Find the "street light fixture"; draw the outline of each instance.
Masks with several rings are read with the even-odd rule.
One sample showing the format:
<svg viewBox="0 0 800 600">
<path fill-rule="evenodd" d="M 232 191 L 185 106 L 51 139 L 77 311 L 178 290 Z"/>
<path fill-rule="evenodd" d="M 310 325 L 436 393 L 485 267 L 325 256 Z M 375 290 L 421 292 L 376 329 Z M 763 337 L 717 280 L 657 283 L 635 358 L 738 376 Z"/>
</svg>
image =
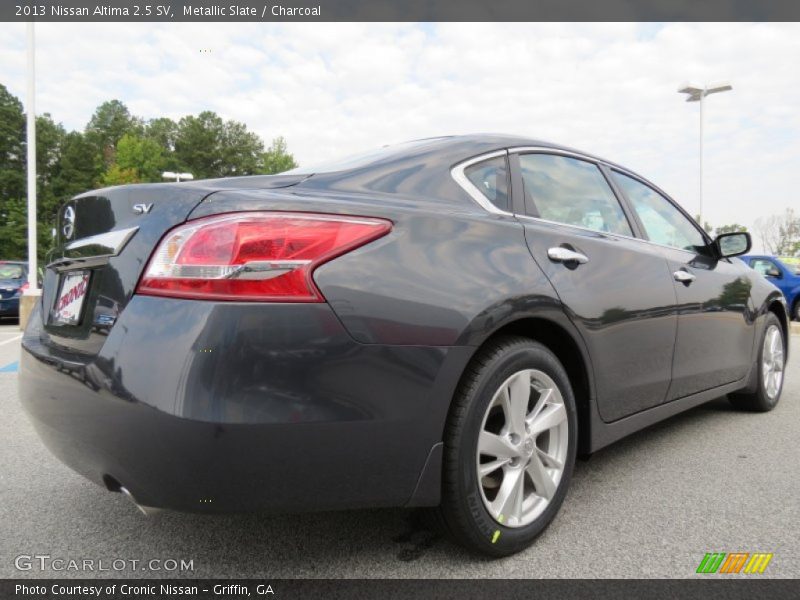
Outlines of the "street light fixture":
<svg viewBox="0 0 800 600">
<path fill-rule="evenodd" d="M 687 94 L 686 102 L 700 102 L 700 146 L 699 153 L 700 157 L 699 176 L 699 218 L 701 227 L 704 227 L 703 220 L 703 142 L 704 98 L 709 95 L 728 91 L 732 90 L 732 86 L 728 83 L 719 83 L 711 85 L 706 85 L 702 87 L 686 83 L 678 89 L 679 93 Z"/>
<path fill-rule="evenodd" d="M 179 173 L 167 171 L 162 173 L 162 178 L 167 179 L 173 179 L 177 182 L 188 180 L 193 180 L 193 175 L 190 173 Z"/>
</svg>

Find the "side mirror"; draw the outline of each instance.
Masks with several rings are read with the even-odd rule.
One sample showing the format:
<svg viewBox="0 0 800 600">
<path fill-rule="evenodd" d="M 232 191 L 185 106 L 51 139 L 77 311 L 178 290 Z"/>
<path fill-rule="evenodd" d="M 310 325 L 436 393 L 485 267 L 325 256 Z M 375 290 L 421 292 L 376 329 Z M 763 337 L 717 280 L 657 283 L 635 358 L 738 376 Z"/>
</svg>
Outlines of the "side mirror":
<svg viewBox="0 0 800 600">
<path fill-rule="evenodd" d="M 717 253 L 720 258 L 724 258 L 733 257 L 745 254 L 751 249 L 752 241 L 749 232 L 733 232 L 721 234 L 715 239 L 714 243 Z"/>
<path fill-rule="evenodd" d="M 782 277 L 782 273 L 781 272 L 778 268 L 774 267 L 771 267 L 766 271 L 765 276 L 770 277 L 776 278 L 780 278 Z"/>
</svg>

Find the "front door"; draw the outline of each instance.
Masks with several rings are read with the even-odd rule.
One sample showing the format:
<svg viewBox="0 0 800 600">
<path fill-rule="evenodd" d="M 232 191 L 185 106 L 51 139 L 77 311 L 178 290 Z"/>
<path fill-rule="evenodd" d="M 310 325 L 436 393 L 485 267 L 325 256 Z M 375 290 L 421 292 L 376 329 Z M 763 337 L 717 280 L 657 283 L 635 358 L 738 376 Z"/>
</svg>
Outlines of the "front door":
<svg viewBox="0 0 800 600">
<path fill-rule="evenodd" d="M 649 239 L 658 244 L 668 262 L 676 290 L 678 323 L 672 379 L 668 400 L 676 399 L 742 379 L 750 368 L 754 336 L 754 325 L 750 295 L 751 282 L 742 271 L 745 265 L 725 259 L 717 260 L 709 247 L 708 240 L 688 217 L 667 198 L 646 184 L 630 176 L 614 171 L 612 176 L 629 201 Z"/>
</svg>

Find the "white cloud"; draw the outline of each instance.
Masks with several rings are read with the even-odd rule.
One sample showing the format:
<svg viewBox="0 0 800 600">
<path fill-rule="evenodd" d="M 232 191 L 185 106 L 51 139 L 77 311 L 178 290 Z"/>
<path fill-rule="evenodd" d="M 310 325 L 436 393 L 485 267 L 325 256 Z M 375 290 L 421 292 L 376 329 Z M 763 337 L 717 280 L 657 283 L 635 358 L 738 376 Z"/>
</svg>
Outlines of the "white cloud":
<svg viewBox="0 0 800 600">
<path fill-rule="evenodd" d="M 244 122 L 267 140 L 283 134 L 301 164 L 308 164 L 392 142 L 441 134 L 492 131 L 522 134 L 575 146 L 620 162 L 654 180 L 695 213 L 698 195 L 698 105 L 684 103 L 675 90 L 681 82 L 731 80 L 735 91 L 710 98 L 706 107 L 705 214 L 713 224 L 743 222 L 752 225 L 756 217 L 799 204 L 793 196 L 800 183 L 797 158 L 800 153 L 800 24 L 507 24 L 73 24 L 37 24 L 38 111 L 48 111 L 71 128 L 82 128 L 99 102 L 116 97 L 146 119 L 167 114 L 173 118 L 207 109 Z M 24 24 L 0 24 L 0 80 L 22 99 L 25 88 Z"/>
</svg>

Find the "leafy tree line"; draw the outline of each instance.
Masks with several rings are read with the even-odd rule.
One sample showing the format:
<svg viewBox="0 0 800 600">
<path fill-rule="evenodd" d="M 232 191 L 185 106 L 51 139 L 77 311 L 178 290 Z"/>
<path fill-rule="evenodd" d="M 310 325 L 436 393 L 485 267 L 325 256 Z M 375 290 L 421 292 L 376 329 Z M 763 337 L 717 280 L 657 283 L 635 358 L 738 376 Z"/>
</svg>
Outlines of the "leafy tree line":
<svg viewBox="0 0 800 600">
<path fill-rule="evenodd" d="M 276 137 L 267 148 L 262 139 L 240 122 L 223 119 L 211 111 L 186 116 L 177 121 L 164 117 L 147 121 L 130 113 L 129 109 L 120 100 L 111 100 L 99 105 L 83 131 L 68 131 L 47 113 L 36 117 L 37 208 L 39 257 L 49 248 L 57 211 L 64 201 L 77 194 L 97 187 L 130 183 L 162 181 L 161 173 L 165 171 L 190 172 L 196 179 L 227 176 L 278 173 L 298 166 L 282 137 Z M 22 103 L 0 83 L 0 259 L 23 258 L 27 256 L 26 142 L 26 119 Z"/>
</svg>

